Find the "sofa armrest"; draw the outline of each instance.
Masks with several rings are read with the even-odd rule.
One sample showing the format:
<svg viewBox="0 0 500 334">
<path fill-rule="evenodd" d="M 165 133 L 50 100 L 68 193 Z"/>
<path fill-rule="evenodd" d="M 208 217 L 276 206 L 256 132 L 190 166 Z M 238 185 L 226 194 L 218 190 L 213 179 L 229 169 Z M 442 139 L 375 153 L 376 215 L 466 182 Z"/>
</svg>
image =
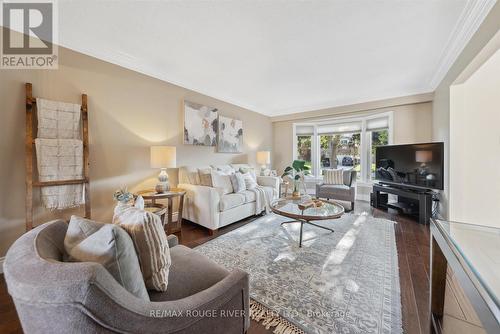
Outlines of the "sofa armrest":
<svg viewBox="0 0 500 334">
<path fill-rule="evenodd" d="M 183 217 L 198 224 L 213 230 L 218 229 L 218 223 L 219 205 L 221 193 L 217 188 L 205 186 L 188 184 L 179 184 L 178 188 L 186 190 L 185 202 L 183 214 Z"/>
<path fill-rule="evenodd" d="M 257 183 L 261 186 L 266 186 L 271 187 L 277 190 L 278 191 L 279 189 L 280 179 L 279 177 L 271 176 L 257 176 Z"/>
</svg>

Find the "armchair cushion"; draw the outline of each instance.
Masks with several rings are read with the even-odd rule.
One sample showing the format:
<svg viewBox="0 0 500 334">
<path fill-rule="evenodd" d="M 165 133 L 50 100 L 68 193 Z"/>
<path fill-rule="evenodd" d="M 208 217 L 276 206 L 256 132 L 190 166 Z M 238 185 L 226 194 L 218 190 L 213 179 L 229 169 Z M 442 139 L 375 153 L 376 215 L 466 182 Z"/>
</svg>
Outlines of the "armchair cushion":
<svg viewBox="0 0 500 334">
<path fill-rule="evenodd" d="M 338 185 L 316 184 L 316 197 L 321 198 L 326 198 L 339 200 L 353 202 L 355 201 L 355 187 L 353 186 L 350 187 L 345 185 Z"/>
<path fill-rule="evenodd" d="M 196 251 L 181 245 L 179 245 L 171 249 L 172 264 L 171 268 L 171 272 L 169 280 L 169 289 L 165 292 L 158 292 L 153 290 L 149 292 L 151 301 L 168 301 L 181 299 L 195 294 L 212 286 L 229 275 L 228 271 L 215 263 L 203 255 Z"/>
<path fill-rule="evenodd" d="M 128 233 L 118 226 L 111 224 L 100 223 L 87 219 L 75 216 L 72 216 L 70 220 L 64 241 L 64 246 L 70 262 L 94 262 L 99 263 L 104 266 L 115 279 L 119 283 L 128 291 L 137 297 L 150 301 L 140 269 L 139 261 L 135 251 L 133 242 Z"/>
</svg>

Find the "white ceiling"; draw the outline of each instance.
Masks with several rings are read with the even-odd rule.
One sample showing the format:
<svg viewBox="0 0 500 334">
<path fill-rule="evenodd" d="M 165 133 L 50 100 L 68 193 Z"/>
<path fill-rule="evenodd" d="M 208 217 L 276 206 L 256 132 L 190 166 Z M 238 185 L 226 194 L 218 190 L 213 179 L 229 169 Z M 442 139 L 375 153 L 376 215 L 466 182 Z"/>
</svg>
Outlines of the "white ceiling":
<svg viewBox="0 0 500 334">
<path fill-rule="evenodd" d="M 279 115 L 433 91 L 496 0 L 449 0 L 375 1 L 371 0 L 335 1 L 147 1 L 75 1 L 59 1 L 59 41 L 61 45 L 196 91 L 270 116 Z"/>
</svg>

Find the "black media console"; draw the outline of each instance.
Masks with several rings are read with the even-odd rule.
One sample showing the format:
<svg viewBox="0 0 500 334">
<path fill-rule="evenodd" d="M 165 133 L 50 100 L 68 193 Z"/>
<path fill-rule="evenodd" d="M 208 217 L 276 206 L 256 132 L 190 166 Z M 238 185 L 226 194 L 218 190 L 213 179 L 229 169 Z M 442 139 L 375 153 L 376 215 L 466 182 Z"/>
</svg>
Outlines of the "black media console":
<svg viewBox="0 0 500 334">
<path fill-rule="evenodd" d="M 428 224 L 432 214 L 432 204 L 433 192 L 425 189 L 420 190 L 394 186 L 381 183 L 373 185 L 373 191 L 374 195 L 373 200 L 373 206 L 376 208 L 390 208 L 395 209 L 406 214 L 414 215 L 418 215 L 418 222 L 421 224 Z M 389 203 L 387 200 L 387 195 L 383 196 L 383 193 L 397 195 L 398 197 L 398 201 L 394 203 Z"/>
</svg>

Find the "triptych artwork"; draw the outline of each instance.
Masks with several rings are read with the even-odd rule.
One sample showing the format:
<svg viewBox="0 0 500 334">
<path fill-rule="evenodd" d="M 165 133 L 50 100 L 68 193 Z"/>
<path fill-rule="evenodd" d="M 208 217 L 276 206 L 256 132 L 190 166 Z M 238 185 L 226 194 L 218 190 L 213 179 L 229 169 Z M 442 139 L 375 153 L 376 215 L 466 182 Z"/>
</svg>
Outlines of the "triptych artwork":
<svg viewBox="0 0 500 334">
<path fill-rule="evenodd" d="M 218 115 L 218 109 L 188 101 L 184 101 L 184 144 L 207 146 L 217 146 L 217 151 L 223 153 L 241 153 L 243 145 L 243 124 L 241 120 L 234 119 Z"/>
</svg>

